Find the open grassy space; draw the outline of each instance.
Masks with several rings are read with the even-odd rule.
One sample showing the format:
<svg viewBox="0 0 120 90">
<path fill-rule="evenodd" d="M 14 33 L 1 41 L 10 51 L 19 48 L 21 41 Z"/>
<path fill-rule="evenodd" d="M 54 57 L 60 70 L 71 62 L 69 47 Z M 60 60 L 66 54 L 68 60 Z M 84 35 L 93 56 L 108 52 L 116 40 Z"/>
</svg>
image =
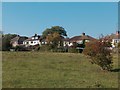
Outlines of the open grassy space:
<svg viewBox="0 0 120 90">
<path fill-rule="evenodd" d="M 118 73 L 120 72 L 109 72 L 100 70 L 100 67 L 94 64 L 92 64 L 90 63 L 88 58 L 86 58 L 83 54 L 63 53 L 50 53 L 32 52 L 3 52 L 3 88 L 86 88 L 90 87 L 92 88 L 96 87 L 107 88 L 117 88 L 118 86 Z M 114 55 L 114 68 L 118 68 L 118 64 L 117 55 Z"/>
</svg>

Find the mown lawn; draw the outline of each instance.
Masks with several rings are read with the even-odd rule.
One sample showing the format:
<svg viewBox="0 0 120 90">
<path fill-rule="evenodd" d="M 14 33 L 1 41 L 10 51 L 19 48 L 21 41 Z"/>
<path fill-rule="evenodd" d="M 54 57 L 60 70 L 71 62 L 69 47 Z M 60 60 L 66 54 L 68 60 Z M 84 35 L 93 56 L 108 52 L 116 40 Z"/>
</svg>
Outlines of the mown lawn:
<svg viewBox="0 0 120 90">
<path fill-rule="evenodd" d="M 63 53 L 51 53 L 31 52 L 4 52 L 2 53 L 3 63 L 3 74 L 2 78 L 3 80 L 2 82 L 3 88 L 90 88 L 98 88 L 96 87 L 105 88 L 117 88 L 118 86 L 118 73 L 120 72 L 113 72 L 101 71 L 100 67 L 94 64 L 92 64 L 90 63 L 88 58 L 86 58 L 83 54 Z M 117 55 L 114 55 L 114 68 L 118 68 L 118 64 Z"/>
</svg>

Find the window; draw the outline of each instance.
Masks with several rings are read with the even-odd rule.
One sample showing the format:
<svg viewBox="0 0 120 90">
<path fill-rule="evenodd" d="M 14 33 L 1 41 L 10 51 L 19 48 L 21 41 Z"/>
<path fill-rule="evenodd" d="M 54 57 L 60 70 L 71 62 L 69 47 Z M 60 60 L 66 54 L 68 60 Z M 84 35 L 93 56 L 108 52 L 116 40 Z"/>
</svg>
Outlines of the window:
<svg viewBox="0 0 120 90">
<path fill-rule="evenodd" d="M 117 40 L 115 40 L 115 43 L 117 43 Z"/>
<path fill-rule="evenodd" d="M 38 39 L 38 37 L 35 37 L 35 39 Z"/>
</svg>

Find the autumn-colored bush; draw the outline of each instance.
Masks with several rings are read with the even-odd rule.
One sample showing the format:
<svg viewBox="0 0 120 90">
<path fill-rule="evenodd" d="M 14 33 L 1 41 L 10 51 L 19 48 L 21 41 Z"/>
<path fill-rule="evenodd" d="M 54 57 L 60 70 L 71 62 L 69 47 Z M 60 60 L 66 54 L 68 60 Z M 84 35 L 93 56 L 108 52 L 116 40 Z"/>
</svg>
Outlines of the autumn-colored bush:
<svg viewBox="0 0 120 90">
<path fill-rule="evenodd" d="M 109 48 L 108 44 L 105 42 L 99 41 L 101 40 L 97 40 L 95 41 L 94 41 L 87 43 L 85 48 L 83 52 L 84 54 L 90 56 L 91 60 L 91 63 L 94 63 L 98 65 L 104 70 L 111 70 L 112 68 L 112 61 L 111 50 Z"/>
</svg>

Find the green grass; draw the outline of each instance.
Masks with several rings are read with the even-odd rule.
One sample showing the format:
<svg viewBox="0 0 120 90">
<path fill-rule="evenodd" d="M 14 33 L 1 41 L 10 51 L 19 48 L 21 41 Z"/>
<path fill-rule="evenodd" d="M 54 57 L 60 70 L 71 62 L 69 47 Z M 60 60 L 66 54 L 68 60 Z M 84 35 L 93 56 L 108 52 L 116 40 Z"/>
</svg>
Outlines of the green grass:
<svg viewBox="0 0 120 90">
<path fill-rule="evenodd" d="M 104 88 L 117 88 L 118 86 L 118 72 L 112 72 L 102 71 L 99 66 L 90 63 L 88 58 L 86 58 L 83 54 L 63 53 L 49 53 L 31 52 L 3 52 L 3 78 L 2 76 L 3 81 L 2 82 L 3 88 L 90 88 L 95 88 L 99 87 Z M 118 56 L 114 55 L 114 68 L 118 68 L 118 64 L 117 57 Z"/>
</svg>

